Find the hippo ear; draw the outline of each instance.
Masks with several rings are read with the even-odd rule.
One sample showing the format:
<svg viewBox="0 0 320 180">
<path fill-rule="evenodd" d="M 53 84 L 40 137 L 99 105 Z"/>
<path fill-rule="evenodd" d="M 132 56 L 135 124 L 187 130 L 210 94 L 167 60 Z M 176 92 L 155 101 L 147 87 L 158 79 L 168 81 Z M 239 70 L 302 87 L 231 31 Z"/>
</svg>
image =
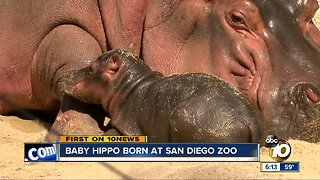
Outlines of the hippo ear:
<svg viewBox="0 0 320 180">
<path fill-rule="evenodd" d="M 258 25 L 260 25 L 262 21 L 257 8 L 253 3 L 246 1 L 235 1 L 231 7 L 231 8 L 227 10 L 225 14 L 226 18 L 227 23 L 228 22 L 229 26 L 233 28 L 236 31 L 243 34 L 247 37 L 250 36 L 256 38 L 258 37 L 255 33 L 256 30 Z"/>
<path fill-rule="evenodd" d="M 105 74 L 106 72 L 109 76 L 111 75 L 115 75 L 119 70 L 122 64 L 123 60 L 121 56 L 117 54 L 114 54 L 107 62 L 105 65 Z"/>
</svg>

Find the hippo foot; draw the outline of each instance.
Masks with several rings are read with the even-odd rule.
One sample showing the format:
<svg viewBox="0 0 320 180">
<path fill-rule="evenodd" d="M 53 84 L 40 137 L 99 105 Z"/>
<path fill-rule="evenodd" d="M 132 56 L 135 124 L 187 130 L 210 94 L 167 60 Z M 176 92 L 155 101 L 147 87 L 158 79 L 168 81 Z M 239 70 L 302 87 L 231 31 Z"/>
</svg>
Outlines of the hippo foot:
<svg viewBox="0 0 320 180">
<path fill-rule="evenodd" d="M 58 115 L 53 125 L 48 133 L 45 138 L 46 141 L 52 142 L 56 141 L 58 135 L 99 135 L 103 134 L 103 131 L 101 131 L 98 125 L 98 123 L 87 114 L 80 113 L 76 111 L 70 110 L 69 110 Z"/>
<path fill-rule="evenodd" d="M 105 131 L 103 135 L 110 136 L 120 136 L 121 135 L 117 130 L 112 128 L 113 129 L 110 129 L 106 131 Z"/>
</svg>

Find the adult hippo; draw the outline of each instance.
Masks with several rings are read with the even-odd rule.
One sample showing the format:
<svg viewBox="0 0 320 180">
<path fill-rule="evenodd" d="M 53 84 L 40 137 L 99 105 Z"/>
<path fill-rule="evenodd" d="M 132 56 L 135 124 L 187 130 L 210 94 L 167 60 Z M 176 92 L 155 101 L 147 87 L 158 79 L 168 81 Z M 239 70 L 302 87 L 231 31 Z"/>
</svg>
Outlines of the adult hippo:
<svg viewBox="0 0 320 180">
<path fill-rule="evenodd" d="M 193 73 L 174 75 L 165 78 L 161 73 L 153 71 L 139 58 L 123 50 L 118 49 L 107 52 L 94 61 L 88 66 L 70 75 L 70 83 L 66 92 L 80 100 L 90 103 L 101 104 L 106 111 L 109 112 L 111 121 L 111 128 L 105 133 L 111 135 L 144 135 L 148 136 L 148 141 L 153 142 L 247 142 L 259 142 L 260 138 L 259 115 L 252 106 L 246 97 L 245 97 L 231 85 L 216 77 L 201 73 Z M 60 118 L 65 118 L 62 114 Z"/>
<path fill-rule="evenodd" d="M 58 108 L 61 100 L 62 113 L 78 112 L 90 120 L 92 112 L 87 112 L 80 102 L 69 97 L 62 98 L 63 92 L 68 88 L 64 86 L 68 73 L 84 67 L 106 50 L 118 48 L 129 49 L 141 57 L 154 70 L 169 76 L 174 73 L 199 72 L 215 75 L 238 88 L 263 113 L 263 136 L 274 134 L 282 138 L 295 138 L 315 142 L 320 141 L 319 89 L 320 85 L 320 59 L 319 55 L 320 37 L 319 31 L 311 21 L 318 7 L 316 0 L 209 0 L 151 1 L 146 0 L 92 1 L 49 1 L 23 1 L 9 0 L 0 2 L 0 45 L 1 63 L 0 68 L 1 92 L 0 111 L 2 115 L 20 108 L 52 111 Z"/>
</svg>

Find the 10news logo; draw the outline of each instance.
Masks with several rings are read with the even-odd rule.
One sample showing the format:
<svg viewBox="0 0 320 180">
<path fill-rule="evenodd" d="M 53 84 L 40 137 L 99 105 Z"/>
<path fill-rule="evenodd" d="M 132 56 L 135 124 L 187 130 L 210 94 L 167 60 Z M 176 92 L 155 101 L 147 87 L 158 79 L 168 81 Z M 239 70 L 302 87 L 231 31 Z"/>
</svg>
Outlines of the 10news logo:
<svg viewBox="0 0 320 180">
<path fill-rule="evenodd" d="M 269 135 L 266 139 L 266 147 L 269 147 L 269 156 L 274 160 L 278 162 L 282 162 L 286 160 L 290 157 L 291 152 L 291 148 L 290 144 L 286 141 L 282 139 L 278 139 L 275 135 Z"/>
</svg>

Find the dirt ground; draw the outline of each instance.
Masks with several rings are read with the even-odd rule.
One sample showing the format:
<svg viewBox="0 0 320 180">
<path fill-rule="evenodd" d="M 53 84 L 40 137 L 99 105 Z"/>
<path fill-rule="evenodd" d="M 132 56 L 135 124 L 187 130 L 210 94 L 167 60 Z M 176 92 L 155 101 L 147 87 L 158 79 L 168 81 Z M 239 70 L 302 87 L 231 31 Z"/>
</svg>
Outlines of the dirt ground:
<svg viewBox="0 0 320 180">
<path fill-rule="evenodd" d="M 80 178 L 84 179 L 91 178 L 99 179 L 104 178 L 117 179 L 122 178 L 127 179 L 131 178 L 140 179 L 162 179 L 171 178 L 176 179 L 180 178 L 185 179 L 193 179 L 198 178 L 202 179 L 243 178 L 247 179 L 251 178 L 254 179 L 259 178 L 263 179 L 270 178 L 302 178 L 306 179 L 315 178 L 320 178 L 320 144 L 313 144 L 301 141 L 291 140 L 289 142 L 292 148 L 292 152 L 289 161 L 300 161 L 301 168 L 299 173 L 260 173 L 260 164 L 256 162 L 250 163 L 203 162 L 191 163 L 184 162 L 164 163 L 158 162 L 154 163 L 150 162 L 144 163 L 140 162 L 134 163 L 126 163 L 74 162 L 66 162 L 54 163 L 50 162 L 34 163 L 27 163 L 23 162 L 24 142 L 42 142 L 47 130 L 39 121 L 33 120 L 26 120 L 11 116 L 0 116 L 0 137 L 1 141 L 0 148 L 0 179 L 23 179 L 21 178 L 32 179 Z M 262 147 L 261 152 L 261 160 L 266 161 L 273 161 L 268 155 L 268 150 Z"/>
</svg>

